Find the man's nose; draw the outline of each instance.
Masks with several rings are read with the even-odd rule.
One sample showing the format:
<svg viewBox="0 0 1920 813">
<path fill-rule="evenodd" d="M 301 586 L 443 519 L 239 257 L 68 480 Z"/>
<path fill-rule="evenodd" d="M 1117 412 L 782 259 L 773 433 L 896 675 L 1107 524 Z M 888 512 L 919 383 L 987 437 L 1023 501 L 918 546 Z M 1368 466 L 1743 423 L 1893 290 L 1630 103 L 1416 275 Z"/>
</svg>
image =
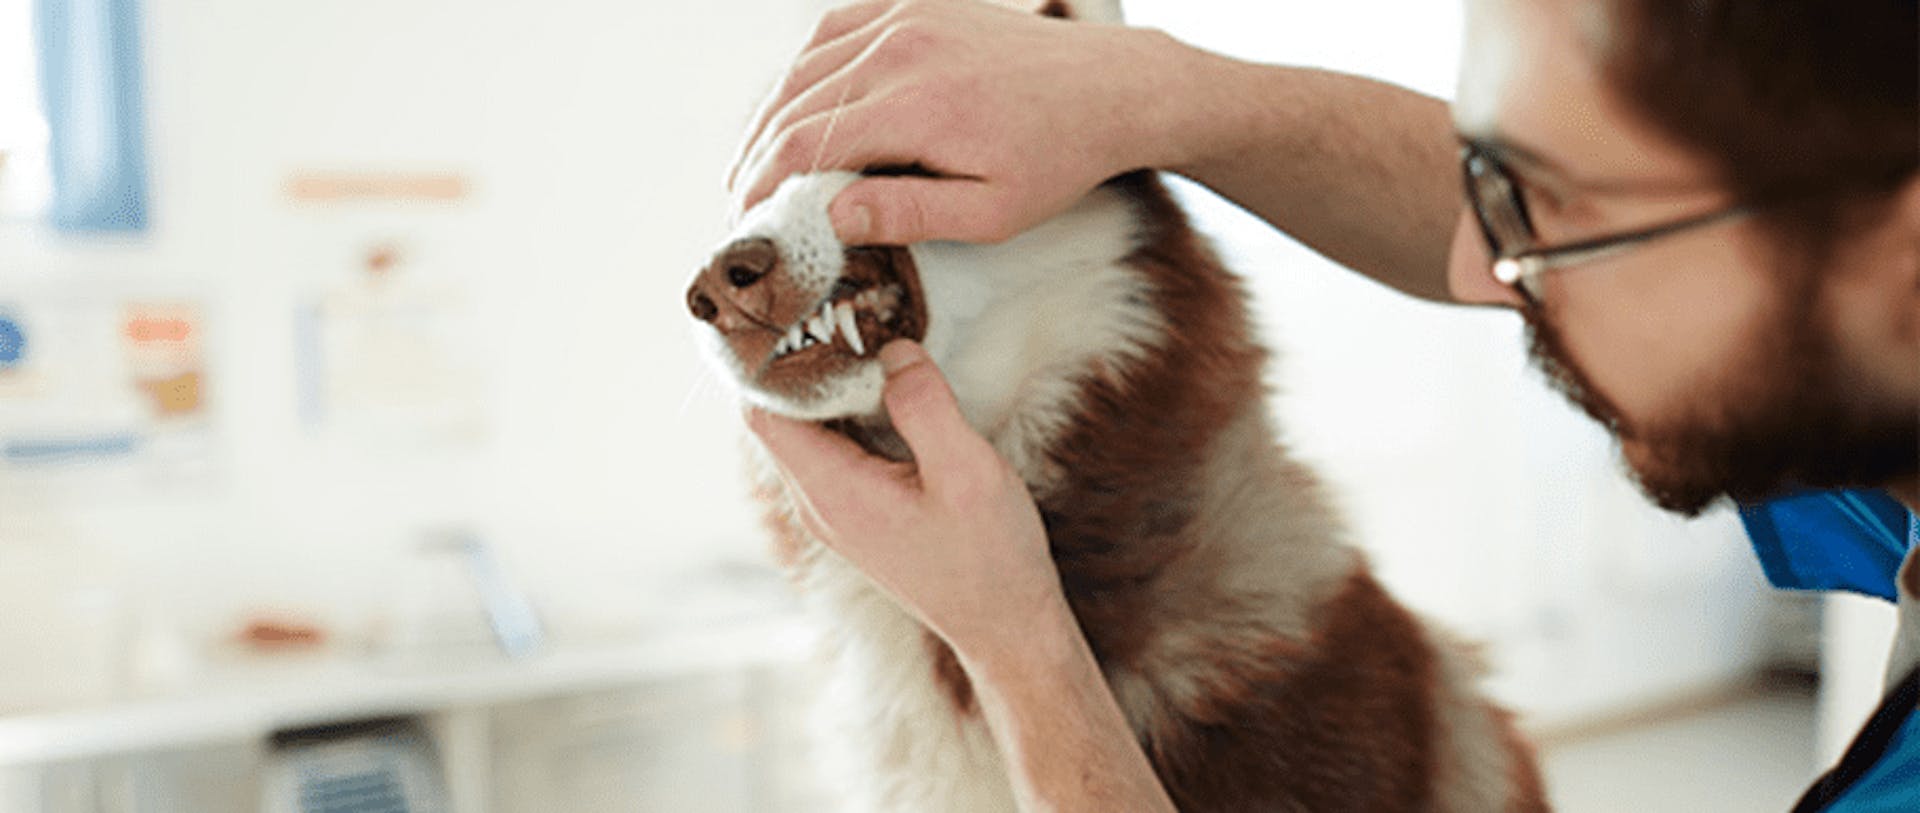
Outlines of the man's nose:
<svg viewBox="0 0 1920 813">
<path fill-rule="evenodd" d="M 778 249 L 770 239 L 759 237 L 738 239 L 718 253 L 710 264 L 697 275 L 687 294 L 688 307 L 694 317 L 725 329 L 731 328 L 726 317 L 742 310 L 753 311 L 764 310 L 764 293 L 755 289 L 760 282 L 778 269 L 780 262 Z"/>
</svg>

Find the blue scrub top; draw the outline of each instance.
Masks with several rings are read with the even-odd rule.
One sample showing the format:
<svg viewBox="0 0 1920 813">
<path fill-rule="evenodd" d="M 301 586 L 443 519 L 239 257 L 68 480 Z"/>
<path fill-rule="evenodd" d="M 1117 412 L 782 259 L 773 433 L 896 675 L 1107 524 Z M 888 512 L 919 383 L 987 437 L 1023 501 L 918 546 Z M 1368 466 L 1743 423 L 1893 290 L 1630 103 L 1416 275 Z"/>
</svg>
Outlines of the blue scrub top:
<svg viewBox="0 0 1920 813">
<path fill-rule="evenodd" d="M 1741 509 L 1741 516 L 1767 579 L 1779 588 L 1841 590 L 1897 601 L 1896 575 L 1908 550 L 1920 543 L 1920 519 L 1881 491 L 1858 490 L 1800 494 Z M 1911 685 L 1895 690 L 1834 772 L 1847 774 L 1838 794 L 1824 794 L 1824 804 L 1804 799 L 1799 809 L 1854 813 L 1870 811 L 1920 811 L 1920 715 L 1911 703 Z M 1903 710 L 1886 705 L 1907 705 Z"/>
</svg>

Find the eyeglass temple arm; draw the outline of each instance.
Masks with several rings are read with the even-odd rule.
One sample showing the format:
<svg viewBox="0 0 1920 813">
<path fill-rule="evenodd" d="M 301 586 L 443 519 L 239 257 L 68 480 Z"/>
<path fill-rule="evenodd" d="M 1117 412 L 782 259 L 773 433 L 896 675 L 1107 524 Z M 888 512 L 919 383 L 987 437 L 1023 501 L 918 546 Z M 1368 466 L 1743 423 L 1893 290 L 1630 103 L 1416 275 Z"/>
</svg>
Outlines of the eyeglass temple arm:
<svg viewBox="0 0 1920 813">
<path fill-rule="evenodd" d="M 1565 245 L 1519 252 L 1496 260 L 1494 274 L 1503 283 L 1512 284 L 1521 278 L 1555 268 L 1582 263 L 1608 256 L 1667 235 L 1735 217 L 1751 214 L 1750 206 L 1734 206 L 1729 208 L 1636 231 Z"/>
</svg>

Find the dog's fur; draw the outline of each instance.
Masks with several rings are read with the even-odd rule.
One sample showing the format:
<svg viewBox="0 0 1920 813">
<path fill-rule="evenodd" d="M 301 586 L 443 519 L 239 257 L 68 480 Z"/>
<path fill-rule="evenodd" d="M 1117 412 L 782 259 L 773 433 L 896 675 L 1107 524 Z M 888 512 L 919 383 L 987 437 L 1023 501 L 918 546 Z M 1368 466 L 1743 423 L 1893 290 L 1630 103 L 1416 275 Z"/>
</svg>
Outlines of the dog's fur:
<svg viewBox="0 0 1920 813">
<path fill-rule="evenodd" d="M 1241 286 L 1206 249 L 1155 175 L 1140 172 L 1112 180 L 1067 212 L 998 246 L 937 243 L 885 249 L 841 247 L 826 219 L 827 202 L 857 176 L 829 173 L 794 177 L 748 216 L 688 293 L 702 338 L 748 400 L 783 414 L 826 422 L 875 453 L 906 460 L 908 453 L 883 416 L 876 348 L 889 337 L 919 338 L 949 378 L 965 416 L 1024 477 L 1039 505 L 1067 596 L 1117 699 L 1167 790 L 1182 810 L 1531 811 L 1546 809 L 1535 765 L 1507 717 L 1474 689 L 1479 669 L 1466 649 L 1426 626 L 1382 591 L 1330 509 L 1311 471 L 1286 456 L 1270 423 L 1261 379 L 1266 353 L 1253 335 Z M 1015 809 L 1007 773 L 953 653 L 845 561 L 807 536 L 763 458 L 754 475 L 779 552 L 823 625 L 831 676 L 821 706 L 826 744 L 839 752 L 853 806 L 860 810 L 994 811 Z M 845 320 L 821 319 L 803 330 L 828 341 L 774 361 L 777 346 L 825 300 L 856 303 Z"/>
</svg>

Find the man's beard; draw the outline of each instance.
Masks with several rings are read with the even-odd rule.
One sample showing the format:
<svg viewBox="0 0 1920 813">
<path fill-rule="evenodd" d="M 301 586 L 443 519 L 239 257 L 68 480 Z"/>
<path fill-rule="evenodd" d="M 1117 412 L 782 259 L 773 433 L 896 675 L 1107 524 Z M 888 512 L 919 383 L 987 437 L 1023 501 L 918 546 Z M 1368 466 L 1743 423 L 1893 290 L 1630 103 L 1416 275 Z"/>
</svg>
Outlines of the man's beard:
<svg viewBox="0 0 1920 813">
<path fill-rule="evenodd" d="M 1594 386 L 1569 353 L 1557 328 L 1534 307 L 1523 309 L 1530 357 L 1554 388 L 1610 430 L 1621 445 L 1629 471 L 1645 494 L 1662 508 L 1691 517 L 1723 495 L 1747 504 L 1800 489 L 1880 486 L 1920 470 L 1920 415 L 1880 405 L 1879 412 L 1851 400 L 1841 362 L 1816 322 L 1818 292 L 1807 290 L 1777 299 L 1771 318 L 1746 342 L 1743 356 L 1732 360 L 1707 383 L 1690 389 L 1682 415 L 1630 420 Z"/>
</svg>

